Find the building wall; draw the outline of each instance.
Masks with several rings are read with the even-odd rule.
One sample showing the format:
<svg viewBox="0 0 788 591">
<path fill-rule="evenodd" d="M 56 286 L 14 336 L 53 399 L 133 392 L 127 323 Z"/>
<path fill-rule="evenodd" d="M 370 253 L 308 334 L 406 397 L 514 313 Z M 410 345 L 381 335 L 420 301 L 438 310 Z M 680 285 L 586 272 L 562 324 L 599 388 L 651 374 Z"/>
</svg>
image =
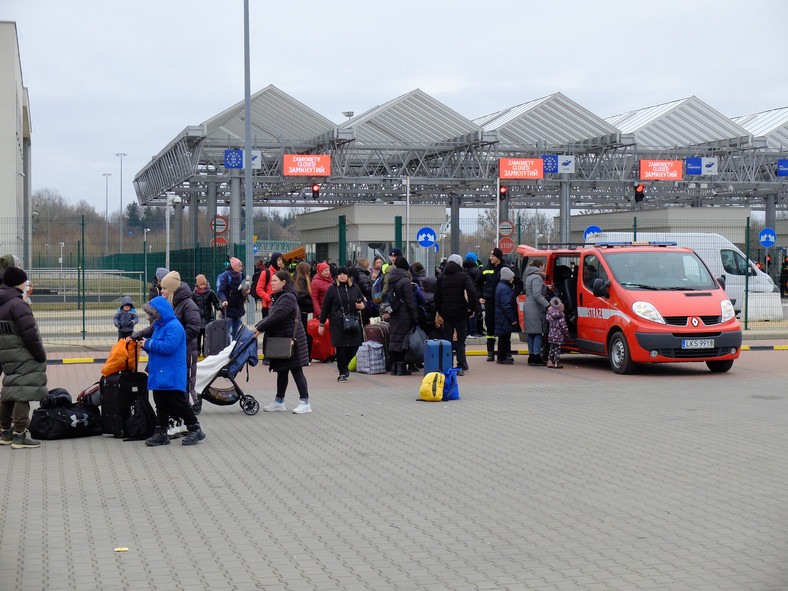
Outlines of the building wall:
<svg viewBox="0 0 788 591">
<path fill-rule="evenodd" d="M 16 24 L 12 22 L 0 22 L 0 205 L 5 217 L 19 219 L 15 230 L 10 226 L 0 232 L 0 254 L 10 252 L 23 259 L 23 263 L 27 264 L 25 246 L 30 242 L 25 240 L 25 234 L 29 232 L 30 210 L 24 206 L 30 203 L 29 192 L 30 181 L 29 150 L 31 137 L 28 95 L 23 83 Z"/>
</svg>

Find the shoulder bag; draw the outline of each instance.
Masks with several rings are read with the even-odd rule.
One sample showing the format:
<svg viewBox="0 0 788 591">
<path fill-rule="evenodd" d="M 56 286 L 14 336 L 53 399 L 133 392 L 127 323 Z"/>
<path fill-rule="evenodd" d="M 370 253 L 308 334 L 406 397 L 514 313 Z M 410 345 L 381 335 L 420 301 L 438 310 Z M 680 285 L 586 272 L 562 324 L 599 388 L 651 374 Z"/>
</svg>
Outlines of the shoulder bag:
<svg viewBox="0 0 788 591">
<path fill-rule="evenodd" d="M 270 337 L 266 336 L 264 340 L 264 349 L 263 353 L 265 358 L 274 359 L 288 359 L 292 357 L 297 328 L 297 324 L 300 320 L 297 313 L 294 324 L 293 337 Z"/>
</svg>

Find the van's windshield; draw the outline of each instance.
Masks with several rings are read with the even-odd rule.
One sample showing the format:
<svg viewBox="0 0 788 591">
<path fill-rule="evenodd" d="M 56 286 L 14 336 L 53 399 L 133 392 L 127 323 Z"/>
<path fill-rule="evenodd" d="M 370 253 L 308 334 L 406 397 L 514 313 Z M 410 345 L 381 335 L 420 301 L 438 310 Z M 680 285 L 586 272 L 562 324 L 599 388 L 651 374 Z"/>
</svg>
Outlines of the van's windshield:
<svg viewBox="0 0 788 591">
<path fill-rule="evenodd" d="M 668 250 L 662 250 L 647 252 L 636 252 L 623 250 L 618 251 L 604 250 L 604 257 L 617 283 L 626 289 L 641 290 L 706 290 L 715 289 L 717 285 L 705 266 L 694 252 L 679 252 Z"/>
</svg>

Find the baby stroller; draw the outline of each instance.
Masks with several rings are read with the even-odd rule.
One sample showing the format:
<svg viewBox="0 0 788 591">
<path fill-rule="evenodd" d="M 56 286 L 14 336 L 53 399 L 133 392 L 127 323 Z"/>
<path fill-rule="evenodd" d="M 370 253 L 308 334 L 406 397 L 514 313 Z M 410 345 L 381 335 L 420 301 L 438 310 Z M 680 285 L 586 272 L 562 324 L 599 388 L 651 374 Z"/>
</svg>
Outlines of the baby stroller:
<svg viewBox="0 0 788 591">
<path fill-rule="evenodd" d="M 252 331 L 242 325 L 236 338 L 230 345 L 215 355 L 211 355 L 197 363 L 197 369 L 195 383 L 195 392 L 198 392 L 197 400 L 192 407 L 196 415 L 202 411 L 202 402 L 206 401 L 219 406 L 231 405 L 239 402 L 243 412 L 248 415 L 254 415 L 258 413 L 260 406 L 258 402 L 254 397 L 244 394 L 235 379 L 238 372 L 247 364 L 253 366 L 258 363 L 257 341 Z M 213 384 L 218 378 L 225 378 L 231 382 L 231 386 L 220 387 Z"/>
</svg>

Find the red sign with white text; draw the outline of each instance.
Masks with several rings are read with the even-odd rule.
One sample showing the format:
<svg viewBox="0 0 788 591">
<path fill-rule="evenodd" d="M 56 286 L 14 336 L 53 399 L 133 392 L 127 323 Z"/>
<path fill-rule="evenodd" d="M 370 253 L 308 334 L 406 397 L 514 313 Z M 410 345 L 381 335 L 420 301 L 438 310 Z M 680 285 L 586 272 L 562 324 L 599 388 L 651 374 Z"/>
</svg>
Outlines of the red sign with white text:
<svg viewBox="0 0 788 591">
<path fill-rule="evenodd" d="M 504 237 L 499 240 L 498 246 L 504 254 L 510 254 L 515 251 L 516 246 L 514 242 L 510 237 Z"/>
<path fill-rule="evenodd" d="M 682 160 L 640 160 L 640 180 L 682 180 Z"/>
<path fill-rule="evenodd" d="M 499 179 L 540 179 L 544 178 L 544 162 L 542 158 L 528 159 L 519 159 L 501 158 L 499 161 Z"/>
<path fill-rule="evenodd" d="M 331 155 L 297 155 L 285 154 L 283 158 L 283 176 L 322 176 L 327 177 L 331 175 Z"/>
</svg>

